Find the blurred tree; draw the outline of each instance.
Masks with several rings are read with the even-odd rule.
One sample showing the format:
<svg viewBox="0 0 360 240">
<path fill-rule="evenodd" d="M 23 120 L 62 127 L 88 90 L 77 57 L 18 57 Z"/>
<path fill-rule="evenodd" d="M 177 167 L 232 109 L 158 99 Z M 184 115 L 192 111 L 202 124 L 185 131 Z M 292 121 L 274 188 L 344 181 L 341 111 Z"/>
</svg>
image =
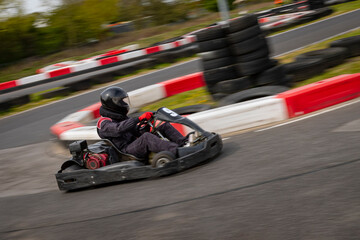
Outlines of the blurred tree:
<svg viewBox="0 0 360 240">
<path fill-rule="evenodd" d="M 100 1 L 96 0 L 85 0 L 81 1 L 77 0 L 64 0 L 63 5 L 55 10 L 49 17 L 48 22 L 48 26 L 55 29 L 55 32 L 62 34 L 64 39 L 63 43 L 68 47 L 84 43 L 89 39 L 95 38 L 100 39 L 104 31 L 102 24 L 115 20 L 118 16 L 118 11 L 117 0 L 104 0 Z"/>
<path fill-rule="evenodd" d="M 158 25 L 179 22 L 187 19 L 192 10 L 199 7 L 200 1 L 188 0 L 88 0 L 62 0 L 60 5 L 54 8 L 51 12 L 43 13 L 36 13 L 28 15 L 24 15 L 22 9 L 23 0 L 0 0 L 0 41 L 0 63 L 8 63 L 28 56 L 48 54 L 67 48 L 81 45 L 86 43 L 91 39 L 98 39 L 100 40 L 108 34 L 107 29 L 103 28 L 104 24 L 120 21 L 133 21 L 138 28 L 148 27 L 150 21 L 152 25 Z M 15 15 L 4 17 L 1 13 L 10 12 Z M 51 0 L 41 0 L 45 6 Z"/>
<path fill-rule="evenodd" d="M 204 7 L 205 8 L 210 11 L 214 12 L 218 12 L 219 11 L 218 7 L 217 0 L 200 0 L 202 4 Z M 236 0 L 227 0 L 228 5 L 229 9 L 233 9 L 234 7 L 234 5 L 232 3 Z"/>
</svg>

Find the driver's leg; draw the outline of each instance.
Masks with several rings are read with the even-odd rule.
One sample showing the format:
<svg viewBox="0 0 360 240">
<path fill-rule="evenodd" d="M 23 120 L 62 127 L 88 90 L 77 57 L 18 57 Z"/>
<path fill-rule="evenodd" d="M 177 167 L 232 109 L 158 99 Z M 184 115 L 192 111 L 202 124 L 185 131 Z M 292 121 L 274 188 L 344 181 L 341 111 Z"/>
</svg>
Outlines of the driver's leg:
<svg viewBox="0 0 360 240">
<path fill-rule="evenodd" d="M 137 139 L 130 144 L 124 149 L 126 153 L 128 153 L 140 158 L 145 158 L 150 152 L 154 152 L 157 153 L 163 151 L 169 151 L 173 153 L 176 157 L 177 151 L 177 149 L 179 145 L 173 142 L 166 141 L 162 140 L 158 137 L 153 134 L 146 132 Z"/>
<path fill-rule="evenodd" d="M 182 134 L 169 123 L 167 122 L 165 122 L 165 123 L 158 127 L 158 129 L 162 135 L 171 141 L 176 143 L 181 146 L 185 144 L 187 140 Z"/>
</svg>

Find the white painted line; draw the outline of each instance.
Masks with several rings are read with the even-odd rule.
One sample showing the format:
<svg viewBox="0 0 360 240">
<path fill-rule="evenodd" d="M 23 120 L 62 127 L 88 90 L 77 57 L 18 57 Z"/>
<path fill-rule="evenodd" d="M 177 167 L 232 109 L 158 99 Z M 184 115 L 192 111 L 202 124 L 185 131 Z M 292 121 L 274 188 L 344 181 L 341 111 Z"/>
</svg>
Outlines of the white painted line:
<svg viewBox="0 0 360 240">
<path fill-rule="evenodd" d="M 344 107 L 360 102 L 360 99 L 356 99 L 358 100 L 353 101 L 355 100 L 346 103 L 342 103 L 341 105 L 333 107 L 328 108 L 330 109 L 323 110 L 319 110 L 321 111 L 316 113 L 305 115 L 303 116 L 305 117 L 300 117 L 300 118 L 283 123 L 266 128 L 260 129 L 253 132 L 260 132 L 283 126 L 286 125 L 303 120 L 314 117 L 320 115 L 324 113 L 330 112 L 341 108 Z"/>
<path fill-rule="evenodd" d="M 294 52 L 315 44 L 320 43 L 322 42 L 338 36 L 341 35 L 345 34 L 349 32 L 354 31 L 360 28 L 360 27 L 358 27 L 353 29 L 337 34 L 332 36 L 318 41 L 316 42 L 311 43 L 307 45 L 294 49 L 284 53 L 282 53 L 278 55 L 274 56 L 274 58 Z"/>
</svg>

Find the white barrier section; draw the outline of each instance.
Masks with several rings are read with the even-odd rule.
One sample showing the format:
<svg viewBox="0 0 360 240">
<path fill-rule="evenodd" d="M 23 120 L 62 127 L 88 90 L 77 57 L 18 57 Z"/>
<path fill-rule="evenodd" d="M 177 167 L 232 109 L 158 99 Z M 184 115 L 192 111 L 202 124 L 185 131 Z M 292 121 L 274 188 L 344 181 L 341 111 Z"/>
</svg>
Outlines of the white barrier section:
<svg viewBox="0 0 360 240">
<path fill-rule="evenodd" d="M 164 89 L 162 85 L 158 84 L 154 84 L 146 87 L 129 92 L 129 95 L 131 107 L 140 107 L 147 104 L 157 101 L 166 97 L 166 94 Z"/>
<path fill-rule="evenodd" d="M 146 50 L 142 49 L 143 50 L 133 51 L 135 52 L 124 53 L 120 55 L 121 59 L 124 60 L 130 59 L 133 58 L 140 57 L 146 55 Z"/>
<path fill-rule="evenodd" d="M 168 44 L 164 44 L 160 45 L 162 49 L 162 50 L 166 50 L 170 49 L 175 48 L 175 44 L 173 43 L 166 43 Z"/>
<path fill-rule="evenodd" d="M 79 111 L 74 113 L 73 113 L 67 116 L 58 122 L 58 123 L 67 122 L 75 122 L 84 124 L 93 120 L 93 113 L 90 111 Z"/>
<path fill-rule="evenodd" d="M 271 96 L 244 102 L 210 110 L 190 115 L 188 118 L 195 122 L 204 129 L 208 131 L 224 134 L 246 129 L 280 121 L 287 119 L 287 111 L 283 99 L 278 99 Z"/>
<path fill-rule="evenodd" d="M 64 132 L 60 134 L 59 139 L 68 141 L 83 140 L 83 139 L 90 140 L 99 140 L 101 139 L 97 133 L 96 126 L 85 126 L 83 127 L 75 128 Z"/>
<path fill-rule="evenodd" d="M 26 77 L 16 80 L 18 85 L 23 85 L 28 84 L 39 81 L 47 79 L 49 77 L 45 74 L 47 73 L 42 73 L 38 74 Z"/>
<path fill-rule="evenodd" d="M 92 60 L 85 62 L 71 66 L 71 69 L 75 72 L 89 69 L 94 68 L 98 66 L 99 66 L 97 62 Z"/>
</svg>

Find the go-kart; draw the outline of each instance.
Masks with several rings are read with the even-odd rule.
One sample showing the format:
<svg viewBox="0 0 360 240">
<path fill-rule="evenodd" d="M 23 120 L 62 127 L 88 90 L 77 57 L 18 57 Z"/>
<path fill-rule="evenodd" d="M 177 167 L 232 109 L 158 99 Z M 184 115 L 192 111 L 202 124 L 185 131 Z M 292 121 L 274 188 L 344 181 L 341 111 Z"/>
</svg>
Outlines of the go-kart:
<svg viewBox="0 0 360 240">
<path fill-rule="evenodd" d="M 138 124 L 139 130 L 143 130 L 147 128 L 154 134 L 166 141 L 166 140 L 157 129 L 162 123 L 167 122 L 181 124 L 194 130 L 188 134 L 189 142 L 181 148 L 183 155 L 175 157 L 172 153 L 165 151 L 157 153 L 150 153 L 148 159 L 141 159 L 129 154 L 122 152 L 113 144 L 108 140 L 105 139 L 88 146 L 85 140 L 73 142 L 68 146 L 72 157 L 63 163 L 61 168 L 55 176 L 60 190 L 72 190 L 110 183 L 163 176 L 173 174 L 192 167 L 218 155 L 222 148 L 222 138 L 217 134 L 206 131 L 189 119 L 179 115 L 173 111 L 163 107 L 156 111 L 151 119 L 147 121 L 143 121 Z"/>
</svg>

